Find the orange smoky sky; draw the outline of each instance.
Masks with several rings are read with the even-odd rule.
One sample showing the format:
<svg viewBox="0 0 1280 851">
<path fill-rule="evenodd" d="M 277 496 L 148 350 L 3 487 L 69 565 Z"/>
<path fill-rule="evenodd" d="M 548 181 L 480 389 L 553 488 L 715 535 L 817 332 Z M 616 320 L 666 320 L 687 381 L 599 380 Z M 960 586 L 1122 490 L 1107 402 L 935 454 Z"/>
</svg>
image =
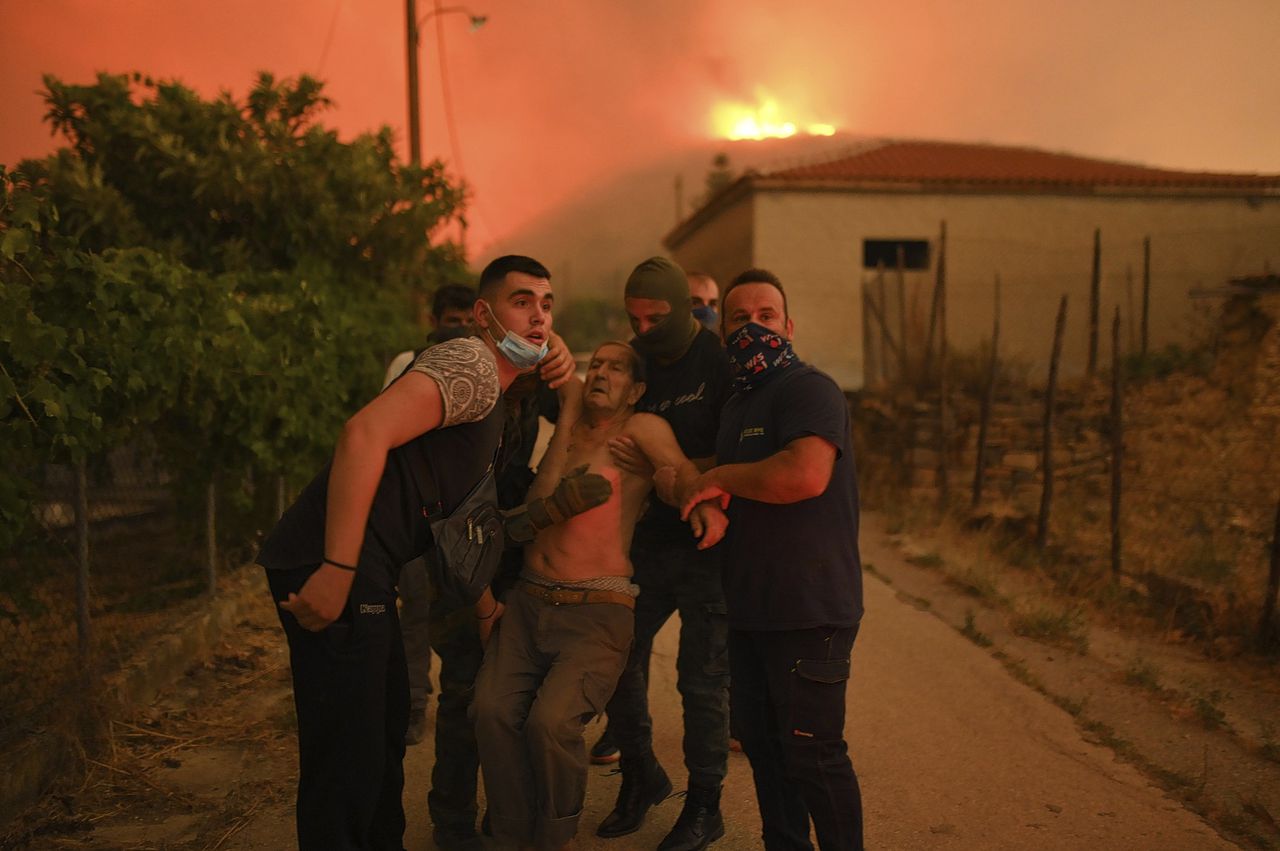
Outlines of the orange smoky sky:
<svg viewBox="0 0 1280 851">
<path fill-rule="evenodd" d="M 424 155 L 444 158 L 475 190 L 473 246 L 478 252 L 613 174 L 645 164 L 712 135 L 711 117 L 717 102 L 754 100 L 763 89 L 797 122 L 828 122 L 846 133 L 1023 144 L 1176 168 L 1280 172 L 1280 4 L 1272 0 L 1074 0 L 1068 3 L 1033 0 L 913 0 L 764 2 L 753 0 L 472 0 L 472 11 L 489 16 L 486 26 L 473 32 L 465 14 L 443 14 L 424 26 L 421 50 Z M 308 72 L 324 79 L 337 106 L 322 119 L 348 136 L 388 123 L 403 146 L 406 124 L 404 0 L 0 0 L 0 163 L 48 153 L 59 143 L 42 123 L 41 73 L 87 83 L 97 71 L 133 71 L 182 80 L 207 96 L 225 88 L 242 97 L 259 69 L 287 77 Z M 442 94 L 441 50 L 446 60 L 456 148 L 447 133 Z M 434 0 L 417 0 L 420 15 L 433 10 Z"/>
</svg>

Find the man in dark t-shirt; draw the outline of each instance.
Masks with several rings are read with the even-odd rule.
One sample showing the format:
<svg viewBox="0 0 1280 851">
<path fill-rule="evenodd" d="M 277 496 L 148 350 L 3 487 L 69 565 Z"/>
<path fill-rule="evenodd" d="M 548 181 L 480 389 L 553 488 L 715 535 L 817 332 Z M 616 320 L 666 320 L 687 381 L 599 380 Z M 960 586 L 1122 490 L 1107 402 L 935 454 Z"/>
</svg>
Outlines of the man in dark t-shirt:
<svg viewBox="0 0 1280 851">
<path fill-rule="evenodd" d="M 717 498 L 729 509 L 730 525 L 723 544 L 724 582 L 728 610 L 732 724 L 752 767 L 766 848 L 808 848 L 810 818 L 821 849 L 862 849 L 861 795 L 843 735 L 850 654 L 863 610 L 858 537 L 858 499 L 847 402 L 836 384 L 825 374 L 797 360 L 790 344 L 793 328 L 781 283 L 769 271 L 752 269 L 733 279 L 722 298 L 726 350 L 732 366 L 734 392 L 723 409 L 717 443 L 717 466 L 679 487 L 683 511 L 703 500 Z M 671 482 L 670 470 L 657 474 L 660 489 Z"/>
<path fill-rule="evenodd" d="M 654 756 L 647 698 L 647 675 L 654 636 L 673 613 L 679 611 L 681 627 L 677 663 L 677 686 L 683 702 L 683 750 L 689 779 L 684 809 L 659 847 L 662 851 L 695 851 L 720 837 L 724 831 L 719 805 L 720 789 L 728 767 L 728 700 L 727 627 L 718 546 L 703 551 L 675 509 L 654 499 L 636 528 L 630 555 L 640 591 L 635 610 L 635 643 L 608 709 L 609 725 L 621 752 L 622 782 L 614 809 L 597 828 L 598 835 L 611 839 L 638 830 L 647 810 L 670 793 L 671 783 Z M 691 313 L 688 281 L 683 270 L 665 258 L 654 257 L 638 265 L 625 284 L 626 309 L 636 336 L 631 344 L 643 356 L 648 388 L 635 409 L 667 420 L 683 452 L 701 471 L 712 464 L 721 407 L 728 395 L 728 363 L 717 335 L 701 326 Z"/>
</svg>

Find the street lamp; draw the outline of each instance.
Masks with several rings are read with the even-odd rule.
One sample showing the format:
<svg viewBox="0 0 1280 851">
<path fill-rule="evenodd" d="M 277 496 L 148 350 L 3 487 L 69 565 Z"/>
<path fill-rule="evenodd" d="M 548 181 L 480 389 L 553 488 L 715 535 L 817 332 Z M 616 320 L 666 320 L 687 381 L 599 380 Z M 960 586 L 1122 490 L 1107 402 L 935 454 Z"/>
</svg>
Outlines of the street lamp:
<svg viewBox="0 0 1280 851">
<path fill-rule="evenodd" d="M 451 13 L 460 13 L 468 15 L 473 32 L 486 24 L 487 16 L 474 13 L 465 6 L 450 6 L 433 9 L 418 19 L 416 11 L 416 0 L 406 0 L 407 66 L 409 122 L 409 150 L 411 162 L 417 165 L 421 160 L 420 139 L 418 49 L 420 28 L 433 16 Z"/>
</svg>

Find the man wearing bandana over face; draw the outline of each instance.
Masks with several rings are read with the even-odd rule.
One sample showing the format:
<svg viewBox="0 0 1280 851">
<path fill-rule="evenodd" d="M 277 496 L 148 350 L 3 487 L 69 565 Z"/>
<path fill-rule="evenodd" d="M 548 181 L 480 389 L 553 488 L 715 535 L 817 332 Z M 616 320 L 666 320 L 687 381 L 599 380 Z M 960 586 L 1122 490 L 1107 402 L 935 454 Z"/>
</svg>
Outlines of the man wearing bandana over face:
<svg viewBox="0 0 1280 851">
<path fill-rule="evenodd" d="M 731 518 L 723 549 L 725 594 L 728 606 L 733 729 L 751 763 L 766 849 L 809 849 L 810 819 L 822 850 L 862 848 L 861 796 L 843 735 L 850 653 L 862 613 L 861 567 L 858 551 L 858 500 L 847 402 L 832 378 L 800 361 L 791 349 L 793 327 L 781 282 L 767 270 L 751 269 L 731 281 L 722 300 L 725 345 L 732 367 L 734 393 L 724 407 L 717 442 L 718 465 L 690 481 L 675 482 L 670 469 L 655 475 L 660 489 L 677 486 L 682 512 L 705 499 L 719 499 Z"/>
<path fill-rule="evenodd" d="M 719 804 L 720 788 L 727 771 L 728 739 L 727 627 L 718 548 L 698 551 L 697 541 L 674 509 L 654 499 L 636 529 L 630 554 L 640 592 L 635 611 L 635 643 L 608 710 L 609 723 L 621 753 L 622 781 L 614 810 L 601 823 L 596 834 L 607 838 L 623 836 L 638 830 L 648 809 L 670 794 L 671 783 L 652 751 L 652 729 L 647 700 L 647 673 L 654 635 L 675 611 L 681 620 L 677 668 L 684 720 L 683 750 L 689 778 L 684 808 L 659 848 L 663 851 L 689 851 L 705 847 L 724 833 Z M 712 464 L 721 407 L 728 395 L 728 363 L 717 335 L 701 326 L 692 314 L 689 284 L 684 271 L 665 258 L 654 257 L 638 265 L 626 282 L 625 304 L 635 337 L 631 344 L 642 356 L 649 382 L 636 410 L 658 415 L 668 421 L 684 454 L 702 471 Z M 626 468 L 632 449 L 623 438 L 613 445 L 618 463 Z"/>
</svg>

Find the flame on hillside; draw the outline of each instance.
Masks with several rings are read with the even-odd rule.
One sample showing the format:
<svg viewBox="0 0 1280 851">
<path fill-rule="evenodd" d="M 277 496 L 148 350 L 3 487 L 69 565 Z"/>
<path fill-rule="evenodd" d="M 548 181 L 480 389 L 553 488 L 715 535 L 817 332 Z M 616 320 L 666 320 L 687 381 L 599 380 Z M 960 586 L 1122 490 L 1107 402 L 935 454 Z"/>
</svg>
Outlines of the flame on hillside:
<svg viewBox="0 0 1280 851">
<path fill-rule="evenodd" d="M 788 138 L 801 133 L 809 135 L 830 136 L 836 132 L 835 126 L 827 123 L 801 123 L 792 116 L 787 117 L 774 98 L 762 89 L 757 89 L 755 105 L 739 102 L 721 102 L 714 107 L 712 117 L 713 132 L 718 137 L 732 140 L 776 138 Z"/>
</svg>

